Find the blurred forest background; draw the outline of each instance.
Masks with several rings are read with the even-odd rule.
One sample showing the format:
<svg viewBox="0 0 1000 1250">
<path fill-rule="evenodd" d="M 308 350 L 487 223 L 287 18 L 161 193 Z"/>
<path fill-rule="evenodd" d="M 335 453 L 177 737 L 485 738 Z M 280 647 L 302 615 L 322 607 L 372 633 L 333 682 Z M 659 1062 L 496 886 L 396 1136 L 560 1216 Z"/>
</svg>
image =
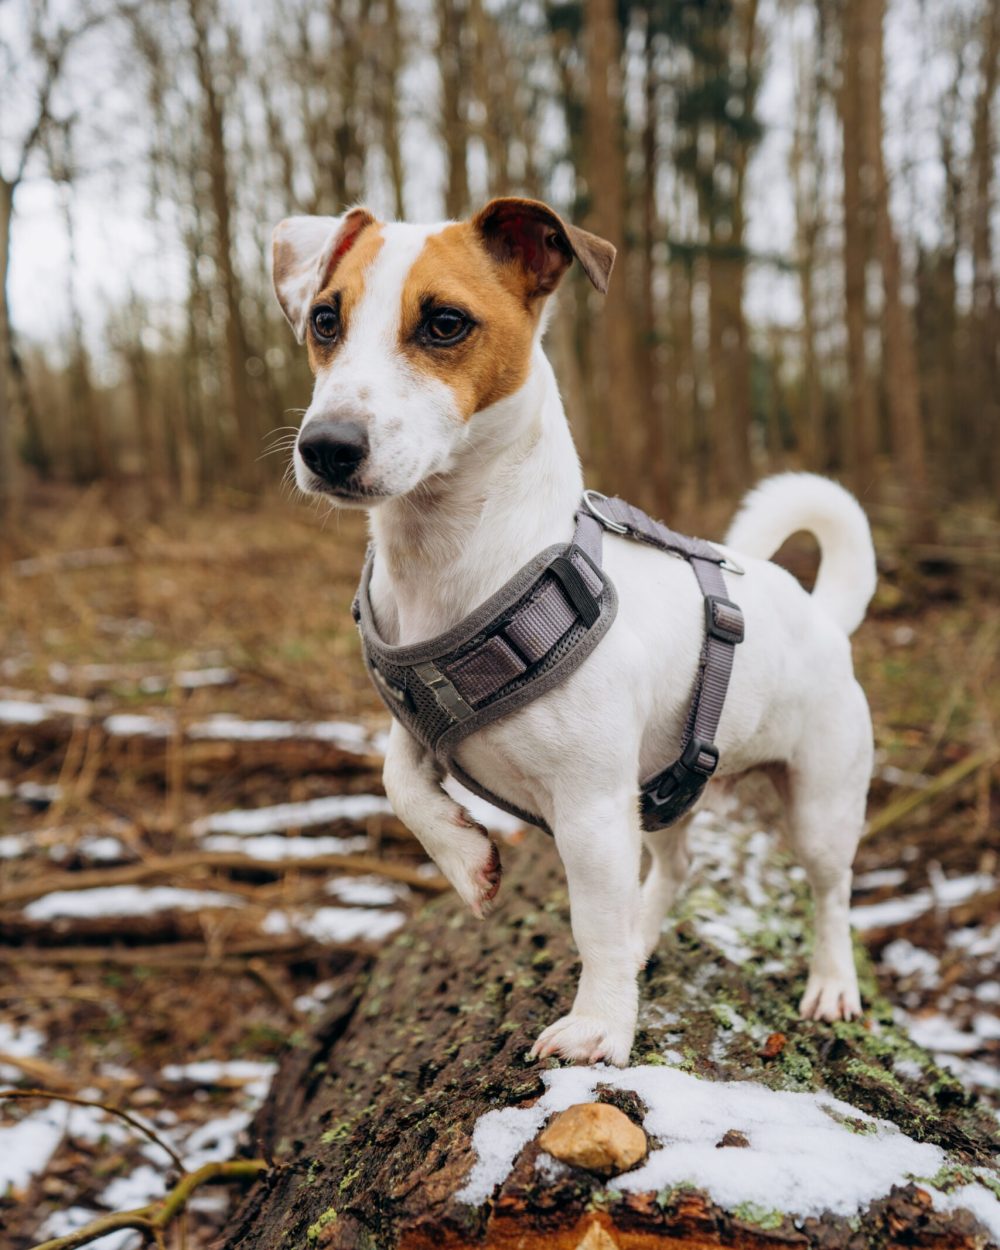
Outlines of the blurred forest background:
<svg viewBox="0 0 1000 1250">
<path fill-rule="evenodd" d="M 664 514 L 705 499 L 731 499 L 762 472 L 795 465 L 840 475 L 868 499 L 891 499 L 928 534 L 940 505 L 1000 492 L 1000 308 L 998 304 L 997 106 L 1000 0 L 508 0 L 148 0 L 144 3 L 0 1 L 0 262 L 3 407 L 0 419 L 0 487 L 9 515 L 40 479 L 140 481 L 151 516 L 169 499 L 189 506 L 226 493 L 258 498 L 281 479 L 267 437 L 308 401 L 309 377 L 270 293 L 266 259 L 271 225 L 290 212 L 337 213 L 359 201 L 385 216 L 461 217 L 494 193 L 521 192 L 547 200 L 621 249 L 614 282 L 603 304 L 574 276 L 548 340 L 591 480 Z"/>
</svg>

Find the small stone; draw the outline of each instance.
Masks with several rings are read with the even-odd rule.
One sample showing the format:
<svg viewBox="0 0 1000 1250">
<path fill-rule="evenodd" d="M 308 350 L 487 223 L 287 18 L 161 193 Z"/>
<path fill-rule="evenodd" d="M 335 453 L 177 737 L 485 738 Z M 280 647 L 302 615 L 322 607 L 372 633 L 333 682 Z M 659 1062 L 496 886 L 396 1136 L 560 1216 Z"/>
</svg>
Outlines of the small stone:
<svg viewBox="0 0 1000 1250">
<path fill-rule="evenodd" d="M 735 1147 L 746 1148 L 750 1146 L 750 1142 L 747 1136 L 743 1133 L 734 1129 L 730 1129 L 725 1132 L 723 1136 L 716 1144 L 716 1148 Z"/>
<path fill-rule="evenodd" d="M 618 1244 L 601 1224 L 594 1221 L 588 1227 L 584 1236 L 577 1245 L 576 1250 L 619 1250 Z"/>
<path fill-rule="evenodd" d="M 540 1136 L 539 1144 L 542 1149 L 563 1162 L 605 1176 L 616 1175 L 629 1169 L 646 1155 L 648 1145 L 645 1133 L 616 1107 L 599 1103 L 586 1103 L 572 1106 L 556 1116 Z"/>
</svg>

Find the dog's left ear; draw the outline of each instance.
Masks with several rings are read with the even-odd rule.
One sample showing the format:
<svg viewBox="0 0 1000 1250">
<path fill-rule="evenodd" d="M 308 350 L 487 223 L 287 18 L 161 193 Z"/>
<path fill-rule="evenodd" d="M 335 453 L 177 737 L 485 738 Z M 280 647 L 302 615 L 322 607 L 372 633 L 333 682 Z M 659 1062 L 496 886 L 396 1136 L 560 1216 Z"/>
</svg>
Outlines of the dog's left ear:
<svg viewBox="0 0 1000 1250">
<path fill-rule="evenodd" d="M 611 243 L 589 232 L 565 223 L 557 213 L 543 202 L 520 198 L 498 198 L 489 203 L 471 220 L 490 254 L 500 262 L 515 262 L 520 266 L 529 285 L 529 296 L 544 296 L 552 292 L 575 257 L 592 283 L 602 294 L 606 292 L 616 252 Z"/>
</svg>

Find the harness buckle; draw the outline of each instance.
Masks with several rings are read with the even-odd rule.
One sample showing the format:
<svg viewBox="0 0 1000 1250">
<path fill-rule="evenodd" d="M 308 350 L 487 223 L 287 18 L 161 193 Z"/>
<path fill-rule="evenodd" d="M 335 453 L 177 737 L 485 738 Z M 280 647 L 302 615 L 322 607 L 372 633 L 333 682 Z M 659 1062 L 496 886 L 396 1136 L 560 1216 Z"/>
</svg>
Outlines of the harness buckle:
<svg viewBox="0 0 1000 1250">
<path fill-rule="evenodd" d="M 693 737 L 686 746 L 680 758 L 642 790 L 641 798 L 644 826 L 648 829 L 663 828 L 673 823 L 687 812 L 696 801 L 718 766 L 719 752 L 715 744 Z"/>
<path fill-rule="evenodd" d="M 679 790 L 690 788 L 700 790 L 717 769 L 720 752 L 714 743 L 705 742 L 693 736 L 679 759 L 666 771 L 655 790 L 648 797 L 659 806 L 672 801 Z M 690 784 L 696 779 L 695 786 Z"/>
<path fill-rule="evenodd" d="M 745 625 L 742 611 L 736 603 L 722 596 L 706 595 L 704 599 L 706 630 L 709 636 L 731 645 L 737 645 L 745 640 Z"/>
</svg>

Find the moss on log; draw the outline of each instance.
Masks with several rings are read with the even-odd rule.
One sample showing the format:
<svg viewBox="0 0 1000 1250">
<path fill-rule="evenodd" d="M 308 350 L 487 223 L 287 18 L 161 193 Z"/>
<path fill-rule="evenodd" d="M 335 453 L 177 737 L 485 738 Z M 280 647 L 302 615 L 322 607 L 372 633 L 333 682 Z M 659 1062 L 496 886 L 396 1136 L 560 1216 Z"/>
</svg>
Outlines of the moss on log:
<svg viewBox="0 0 1000 1250">
<path fill-rule="evenodd" d="M 481 1201 L 461 1196 L 478 1163 L 473 1133 L 491 1109 L 532 1107 L 551 1083 L 558 1061 L 532 1062 L 527 1057 L 533 1038 L 571 1003 L 578 967 L 571 940 L 565 884 L 552 844 L 539 835 L 505 852 L 505 877 L 497 911 L 485 924 L 471 918 L 452 895 L 435 900 L 375 958 L 344 973 L 330 1014 L 307 1043 L 290 1053 L 256 1126 L 263 1150 L 275 1166 L 248 1196 L 230 1229 L 230 1250 L 337 1248 L 552 1247 L 732 1246 L 737 1247 L 987 1246 L 989 1232 L 947 1192 L 973 1181 L 981 1201 L 1000 1191 L 993 1165 L 999 1143 L 996 1119 L 899 1029 L 859 951 L 868 1013 L 864 1021 L 832 1025 L 799 1020 L 795 1007 L 805 983 L 806 892 L 770 836 L 706 813 L 697 818 L 691 842 L 699 857 L 693 880 L 641 981 L 640 1024 L 631 1060 L 635 1068 L 669 1067 L 701 1082 L 749 1082 L 776 1091 L 825 1091 L 852 1106 L 831 1113 L 852 1133 L 894 1137 L 867 1117 L 888 1121 L 915 1142 L 933 1144 L 946 1153 L 936 1176 L 901 1180 L 849 1215 L 775 1208 L 765 1198 L 726 1206 L 690 1182 L 643 1192 L 543 1158 L 534 1135 L 517 1148 L 512 1165 Z M 592 1091 L 641 1123 L 646 1107 L 624 1078 L 605 1068 Z M 744 1145 L 743 1125 L 734 1124 L 723 1145 Z M 730 1168 L 742 1167 L 739 1148 L 726 1152 Z"/>
</svg>

